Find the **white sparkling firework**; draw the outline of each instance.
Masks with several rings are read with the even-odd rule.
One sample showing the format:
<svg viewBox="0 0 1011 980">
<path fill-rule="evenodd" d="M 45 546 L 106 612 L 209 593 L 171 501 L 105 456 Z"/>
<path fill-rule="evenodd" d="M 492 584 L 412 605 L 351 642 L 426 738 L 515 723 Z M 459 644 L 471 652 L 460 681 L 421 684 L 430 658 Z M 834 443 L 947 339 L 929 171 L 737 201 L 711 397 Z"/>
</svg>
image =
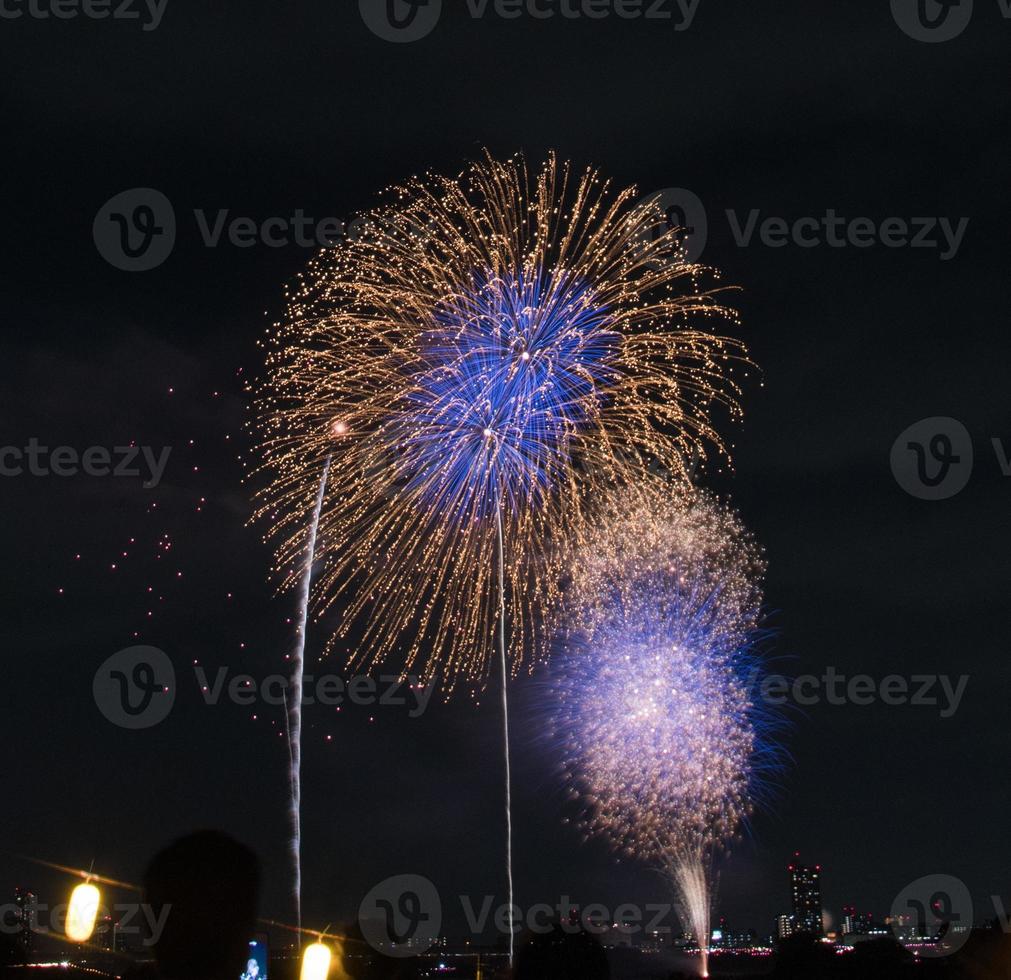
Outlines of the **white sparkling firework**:
<svg viewBox="0 0 1011 980">
<path fill-rule="evenodd" d="M 579 823 L 588 836 L 602 837 L 621 853 L 653 866 L 673 880 L 684 921 L 696 935 L 706 974 L 713 855 L 739 833 L 750 812 L 753 792 L 770 759 L 762 738 L 765 728 L 746 684 L 761 608 L 760 581 L 765 568 L 760 553 L 733 513 L 707 496 L 672 495 L 665 489 L 648 505 L 638 501 L 615 505 L 599 528 L 587 535 L 573 564 L 566 651 L 553 670 L 553 735 L 562 750 L 564 770 L 574 796 L 582 802 Z"/>
</svg>

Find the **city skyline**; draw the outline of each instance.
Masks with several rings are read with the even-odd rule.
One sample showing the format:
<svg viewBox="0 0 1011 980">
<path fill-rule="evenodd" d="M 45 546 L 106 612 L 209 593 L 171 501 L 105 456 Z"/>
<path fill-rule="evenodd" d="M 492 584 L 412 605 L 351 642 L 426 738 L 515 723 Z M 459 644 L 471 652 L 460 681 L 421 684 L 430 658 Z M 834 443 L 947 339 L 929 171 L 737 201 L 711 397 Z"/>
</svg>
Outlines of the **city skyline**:
<svg viewBox="0 0 1011 980">
<path fill-rule="evenodd" d="M 912 913 L 894 920 L 892 910 L 874 912 L 864 905 L 844 904 L 836 910 L 825 905 L 821 896 L 822 865 L 805 865 L 795 850 L 784 870 L 782 890 L 794 908 L 790 913 L 756 913 L 740 922 L 732 922 L 720 912 L 718 900 L 713 912 L 713 933 L 709 940 L 714 948 L 730 949 L 750 945 L 766 948 L 787 937 L 804 934 L 849 946 L 855 937 L 893 936 L 911 941 L 931 937 L 917 936 Z M 659 942 L 660 947 L 698 944 L 689 927 L 678 919 L 673 903 L 648 906 L 625 901 L 611 911 L 626 910 L 621 915 L 609 916 L 605 907 L 596 902 L 578 903 L 564 899 L 552 905 L 541 900 L 533 904 L 539 910 L 550 908 L 553 914 L 526 919 L 526 930 L 550 923 L 571 921 L 599 934 L 605 947 L 647 948 Z M 70 878 L 59 901 L 40 900 L 39 893 L 27 887 L 15 886 L 12 903 L 0 903 L 3 931 L 31 947 L 50 931 L 56 940 L 59 936 L 58 923 L 73 885 Z M 113 906 L 103 905 L 91 944 L 97 948 L 126 950 L 144 945 L 143 916 L 138 916 L 138 895 L 111 888 L 128 899 Z M 485 929 L 479 932 L 441 933 L 423 948 L 444 948 L 460 952 L 470 946 L 494 949 L 502 943 L 505 932 Z M 1005 928 L 1001 907 L 973 917 L 972 928 Z M 496 923 L 500 902 L 492 914 L 471 904 L 475 922 Z M 125 918 L 139 923 L 117 938 L 114 926 Z M 839 925 L 825 927 L 825 917 Z M 755 926 L 768 919 L 769 927 Z"/>
</svg>

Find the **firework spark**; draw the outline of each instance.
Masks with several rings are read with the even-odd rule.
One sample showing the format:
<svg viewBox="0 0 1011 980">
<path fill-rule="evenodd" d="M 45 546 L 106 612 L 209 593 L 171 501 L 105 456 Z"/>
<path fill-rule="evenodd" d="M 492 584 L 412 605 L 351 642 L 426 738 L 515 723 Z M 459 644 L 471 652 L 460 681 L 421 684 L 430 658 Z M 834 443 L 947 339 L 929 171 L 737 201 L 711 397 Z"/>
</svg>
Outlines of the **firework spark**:
<svg viewBox="0 0 1011 980">
<path fill-rule="evenodd" d="M 646 863 L 669 876 L 679 897 L 682 919 L 697 937 L 705 976 L 711 895 L 712 855 L 740 832 L 773 757 L 763 738 L 769 724 L 753 702 L 745 680 L 751 668 L 762 600 L 760 584 L 764 566 L 760 553 L 733 513 L 708 497 L 658 494 L 649 506 L 636 501 L 613 505 L 601 525 L 584 539 L 573 573 L 569 602 L 572 626 L 567 635 L 567 655 L 555 667 L 551 689 L 553 736 L 563 752 L 563 767 L 574 797 L 581 801 L 579 821 L 586 835 L 602 837 L 621 853 Z"/>
</svg>

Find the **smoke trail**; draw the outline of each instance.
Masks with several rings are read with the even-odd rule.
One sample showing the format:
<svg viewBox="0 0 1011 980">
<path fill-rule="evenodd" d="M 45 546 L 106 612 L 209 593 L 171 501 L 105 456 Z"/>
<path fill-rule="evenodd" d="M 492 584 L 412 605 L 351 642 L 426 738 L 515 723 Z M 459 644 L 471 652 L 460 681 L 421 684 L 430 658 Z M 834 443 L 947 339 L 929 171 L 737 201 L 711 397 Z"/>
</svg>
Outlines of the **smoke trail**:
<svg viewBox="0 0 1011 980">
<path fill-rule="evenodd" d="M 499 637 L 504 731 L 505 775 L 505 806 L 507 830 L 506 864 L 508 883 L 508 903 L 511 917 L 513 901 L 512 844 L 511 775 L 511 765 L 509 735 L 508 692 L 508 676 L 506 650 L 506 616 L 505 593 L 504 546 L 501 505 L 497 511 L 498 561 L 500 621 Z M 514 956 L 514 931 L 510 920 L 509 939 L 509 963 L 512 967 Z"/>
<path fill-rule="evenodd" d="M 299 946 L 301 945 L 301 737 L 305 645 L 312 569 L 314 559 L 318 526 L 331 460 L 328 455 L 325 462 L 316 498 L 306 551 L 306 557 L 300 593 L 296 642 L 293 658 L 291 684 L 291 701 L 287 706 L 287 718 L 291 767 L 291 815 L 293 832 L 292 847 L 293 869 L 293 889 L 296 907 L 296 924 L 298 928 Z"/>
</svg>

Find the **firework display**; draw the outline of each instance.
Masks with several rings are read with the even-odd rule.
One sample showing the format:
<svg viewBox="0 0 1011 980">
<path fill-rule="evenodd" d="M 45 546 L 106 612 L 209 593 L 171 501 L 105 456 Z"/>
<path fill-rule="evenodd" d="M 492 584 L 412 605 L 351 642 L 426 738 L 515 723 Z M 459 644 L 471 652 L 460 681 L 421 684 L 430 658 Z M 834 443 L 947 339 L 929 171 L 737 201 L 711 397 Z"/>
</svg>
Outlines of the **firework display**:
<svg viewBox="0 0 1011 980">
<path fill-rule="evenodd" d="M 319 617 L 333 609 L 327 649 L 354 632 L 357 648 L 350 665 L 376 666 L 389 658 L 450 693 L 462 678 L 474 691 L 486 682 L 496 632 L 504 726 L 506 850 L 509 904 L 513 901 L 508 673 L 545 657 L 570 543 L 583 540 L 612 493 L 639 500 L 642 473 L 656 465 L 683 479 L 694 462 L 727 454 L 711 415 L 718 404 L 732 417 L 740 415 L 738 377 L 750 366 L 741 343 L 702 328 L 702 320 L 736 321 L 715 291 L 699 289 L 704 270 L 685 261 L 680 238 L 654 199 L 638 200 L 634 187 L 616 193 L 592 169 L 579 174 L 552 158 L 534 175 L 521 157 L 499 162 L 488 156 L 455 179 L 425 176 L 392 191 L 391 202 L 368 215 L 359 236 L 318 256 L 289 298 L 287 318 L 269 337 L 268 372 L 257 401 L 261 488 L 256 514 L 276 548 L 278 574 L 284 586 L 302 585 L 294 687 L 300 686 L 309 598 Z M 301 703 L 291 704 L 293 848 L 298 892 Z"/>
<path fill-rule="evenodd" d="M 709 931 L 711 857 L 740 831 L 765 774 L 776 761 L 764 738 L 768 725 L 747 688 L 761 611 L 762 555 L 733 512 L 706 495 L 693 495 L 653 486 L 651 502 L 614 503 L 601 524 L 584 538 L 572 572 L 564 656 L 555 665 L 550 699 L 554 737 L 562 750 L 565 775 L 574 796 L 581 801 L 579 821 L 587 835 L 604 837 L 615 849 L 662 871 L 673 881 L 680 899 L 683 918 L 695 933 L 704 957 Z"/>
<path fill-rule="evenodd" d="M 4 384 L 0 471 L 4 565 L 6 805 L 0 812 L 0 980 L 783 980 L 1011 980 L 1011 890 L 998 877 L 1008 846 L 992 747 L 1007 673 L 1001 617 L 1011 566 L 994 503 L 1011 465 L 1001 288 L 1007 281 L 999 132 L 1011 104 L 995 53 L 1011 1 L 884 0 L 874 5 L 768 5 L 662 0 L 344 0 L 334 3 L 201 4 L 147 0 L 0 0 L 0 34 L 18 45 L 8 58 Z"/>
<path fill-rule="evenodd" d="M 741 344 L 704 328 L 706 319 L 735 322 L 714 291 L 697 288 L 703 270 L 684 261 L 678 237 L 655 202 L 638 200 L 633 188 L 615 193 L 595 171 L 576 172 L 552 158 L 534 175 L 520 157 L 501 162 L 488 157 L 453 179 L 426 175 L 391 191 L 391 201 L 368 215 L 357 238 L 320 254 L 291 293 L 286 320 L 268 337 L 268 374 L 257 400 L 261 486 L 257 514 L 276 548 L 278 576 L 290 587 L 302 580 L 307 535 L 324 461 L 333 460 L 320 514 L 313 602 L 317 615 L 333 611 L 332 646 L 356 627 L 356 665 L 395 661 L 450 690 L 461 679 L 479 686 L 486 681 L 496 627 L 508 620 L 510 668 L 546 655 L 548 614 L 558 594 L 547 539 L 576 540 L 611 488 L 635 488 L 646 464 L 683 472 L 692 458 L 726 459 L 712 416 L 714 405 L 737 417 L 739 383 L 748 366 Z"/>
</svg>

